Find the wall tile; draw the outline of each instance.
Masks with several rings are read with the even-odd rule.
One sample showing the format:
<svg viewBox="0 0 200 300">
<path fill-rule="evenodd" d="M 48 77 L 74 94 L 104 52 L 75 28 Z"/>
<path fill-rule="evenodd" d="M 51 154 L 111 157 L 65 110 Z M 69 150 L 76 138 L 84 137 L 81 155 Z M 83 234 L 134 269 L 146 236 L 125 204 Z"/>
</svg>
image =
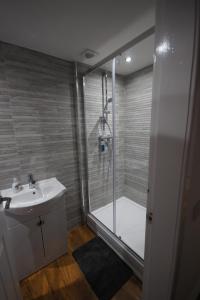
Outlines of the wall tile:
<svg viewBox="0 0 200 300">
<path fill-rule="evenodd" d="M 10 187 L 14 176 L 18 176 L 22 183 L 27 183 L 27 173 L 33 173 L 37 181 L 55 176 L 66 186 L 68 190 L 66 194 L 66 209 L 69 227 L 79 224 L 81 220 L 80 197 L 76 136 L 75 110 L 73 84 L 74 84 L 73 71 L 73 64 L 44 54 L 4 43 L 0 43 L 0 118 L 0 141 L 1 145 L 0 154 L 0 189 L 6 188 Z"/>
</svg>

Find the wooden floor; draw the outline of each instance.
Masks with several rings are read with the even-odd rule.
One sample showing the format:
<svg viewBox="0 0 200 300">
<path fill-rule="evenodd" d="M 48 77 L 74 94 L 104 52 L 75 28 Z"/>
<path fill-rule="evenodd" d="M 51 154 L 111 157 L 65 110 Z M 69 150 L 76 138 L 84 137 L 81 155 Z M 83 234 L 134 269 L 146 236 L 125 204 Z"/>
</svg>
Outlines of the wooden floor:
<svg viewBox="0 0 200 300">
<path fill-rule="evenodd" d="M 72 230 L 69 235 L 68 244 L 68 254 L 60 258 L 29 277 L 25 279 L 21 282 L 21 288 L 24 300 L 64 300 L 62 299 L 71 300 L 97 300 L 97 298 L 90 287 L 76 262 L 72 256 L 72 252 L 77 248 L 94 237 L 94 233 L 86 226 L 81 226 Z M 111 300 L 137 300 L 141 299 L 141 285 L 133 276 L 117 293 Z"/>
</svg>

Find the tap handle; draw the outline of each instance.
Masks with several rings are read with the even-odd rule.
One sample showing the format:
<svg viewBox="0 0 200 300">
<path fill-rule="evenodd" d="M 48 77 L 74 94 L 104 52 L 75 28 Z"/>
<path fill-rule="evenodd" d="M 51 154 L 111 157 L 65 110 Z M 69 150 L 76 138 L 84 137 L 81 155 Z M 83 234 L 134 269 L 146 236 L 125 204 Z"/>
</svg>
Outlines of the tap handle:
<svg viewBox="0 0 200 300">
<path fill-rule="evenodd" d="M 33 184 L 35 184 L 35 181 L 32 174 L 28 174 L 28 181 L 32 183 Z"/>
</svg>

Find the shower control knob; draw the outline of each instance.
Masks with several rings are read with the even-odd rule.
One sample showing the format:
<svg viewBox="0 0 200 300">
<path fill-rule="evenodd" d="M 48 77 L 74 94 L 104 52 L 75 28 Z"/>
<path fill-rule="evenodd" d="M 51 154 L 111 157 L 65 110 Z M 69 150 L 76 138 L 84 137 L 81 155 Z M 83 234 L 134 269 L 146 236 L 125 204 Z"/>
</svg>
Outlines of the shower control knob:
<svg viewBox="0 0 200 300">
<path fill-rule="evenodd" d="M 154 213 L 150 212 L 146 214 L 146 218 L 149 222 L 150 224 L 152 222 L 153 218 L 153 214 Z"/>
</svg>

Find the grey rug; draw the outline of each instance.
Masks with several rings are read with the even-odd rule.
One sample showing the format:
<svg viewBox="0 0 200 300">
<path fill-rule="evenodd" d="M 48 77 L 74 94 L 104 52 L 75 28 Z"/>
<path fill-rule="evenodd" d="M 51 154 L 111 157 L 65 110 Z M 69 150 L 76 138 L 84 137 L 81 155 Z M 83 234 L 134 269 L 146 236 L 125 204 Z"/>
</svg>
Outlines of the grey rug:
<svg viewBox="0 0 200 300">
<path fill-rule="evenodd" d="M 100 300 L 110 300 L 114 295 L 122 286 L 132 275 L 132 271 L 116 254 L 101 238 L 97 237 L 91 240 L 73 252 L 73 256 L 79 265 L 86 278 L 96 295 Z"/>
</svg>

